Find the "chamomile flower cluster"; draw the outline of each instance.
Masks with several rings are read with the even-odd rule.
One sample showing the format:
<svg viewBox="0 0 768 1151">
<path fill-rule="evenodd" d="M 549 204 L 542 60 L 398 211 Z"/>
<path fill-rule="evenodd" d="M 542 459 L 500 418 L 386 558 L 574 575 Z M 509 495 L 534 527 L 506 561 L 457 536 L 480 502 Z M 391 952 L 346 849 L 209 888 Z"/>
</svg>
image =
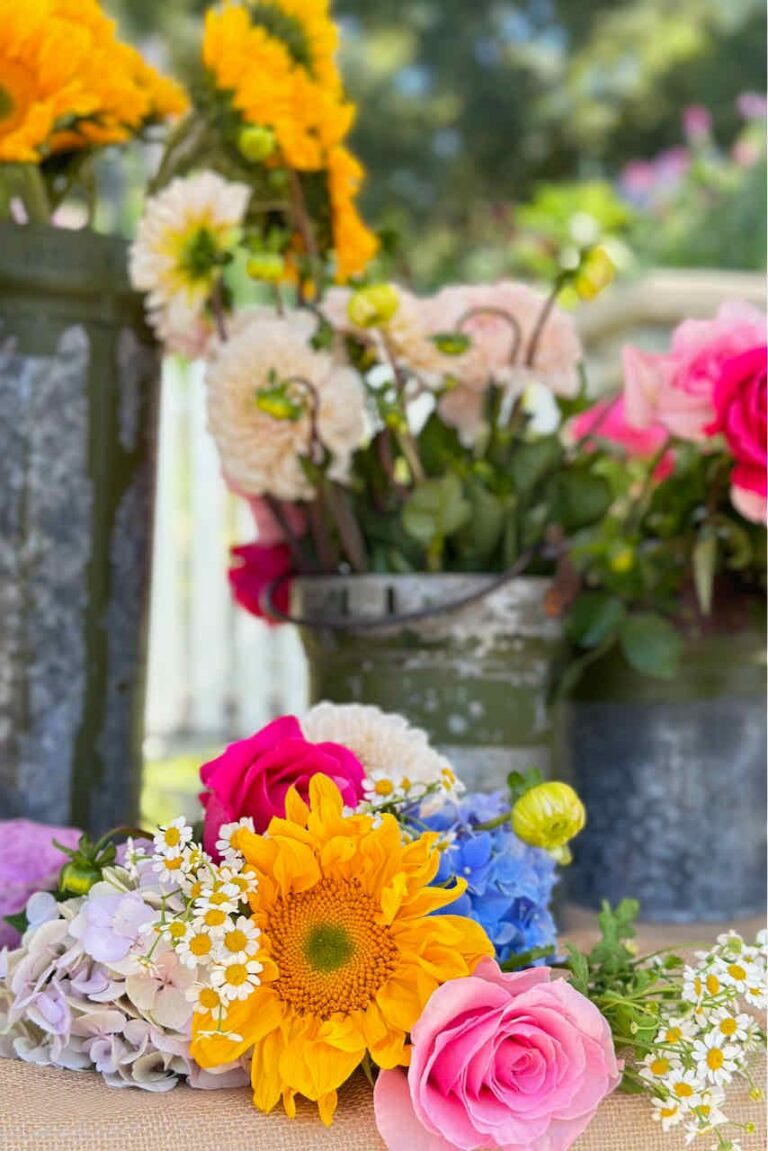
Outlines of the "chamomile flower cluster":
<svg viewBox="0 0 768 1151">
<path fill-rule="evenodd" d="M 186 994 L 196 1011 L 223 1013 L 232 1001 L 247 999 L 259 983 L 263 966 L 259 959 L 260 932 L 249 915 L 248 900 L 257 887 L 256 875 L 245 864 L 237 845 L 237 835 L 242 830 L 253 832 L 253 822 L 248 819 L 222 826 L 216 846 L 222 861 L 217 864 L 193 839 L 192 828 L 180 818 L 156 831 L 151 866 L 161 880 L 175 886 L 164 900 L 160 917 L 150 928 L 156 937 L 145 958 L 149 963 L 158 940 L 164 940 L 173 948 L 181 964 L 195 974 L 195 981 Z"/>
<path fill-rule="evenodd" d="M 681 999 L 676 1004 L 677 1014 L 664 1017 L 639 1072 L 651 1094 L 654 1116 L 665 1132 L 683 1123 L 688 1143 L 703 1135 L 715 1136 L 711 1147 L 717 1151 L 739 1151 L 741 1143 L 729 1135 L 735 1125 L 725 1113 L 726 1089 L 738 1075 L 748 1079 L 753 1099 L 761 1098 L 760 1089 L 752 1082 L 747 1064 L 750 1054 L 765 1044 L 765 1034 L 757 1015 L 767 1007 L 766 962 L 768 955 L 768 935 L 761 932 L 754 946 L 747 945 L 735 931 L 720 935 L 710 951 L 696 953 L 697 964 L 684 968 Z M 749 1125 L 741 1125 L 749 1135 Z"/>
</svg>

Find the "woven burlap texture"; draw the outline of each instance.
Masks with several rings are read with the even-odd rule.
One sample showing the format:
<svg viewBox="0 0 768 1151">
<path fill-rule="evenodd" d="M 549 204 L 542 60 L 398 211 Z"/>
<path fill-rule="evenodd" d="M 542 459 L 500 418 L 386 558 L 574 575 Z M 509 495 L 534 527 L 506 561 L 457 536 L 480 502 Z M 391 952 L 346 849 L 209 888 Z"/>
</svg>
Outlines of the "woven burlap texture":
<svg viewBox="0 0 768 1151">
<path fill-rule="evenodd" d="M 31 1066 L 17 1061 L 0 1060 L 0 1151 L 179 1151 L 188 1147 L 198 1151 L 384 1151 L 374 1123 L 370 1087 L 361 1076 L 344 1088 L 332 1129 L 323 1128 L 313 1110 L 306 1105 L 292 1122 L 280 1113 L 265 1116 L 252 1109 L 249 1090 L 197 1091 L 181 1086 L 162 1096 L 133 1089 L 109 1089 L 94 1072 L 72 1072 Z M 651 1118 L 650 1104 L 644 1099 L 616 1094 L 604 1103 L 587 1131 L 575 1145 L 576 1151 L 683 1151 L 685 1144 L 679 1128 L 665 1135 Z M 729 1092 L 728 1113 L 741 1122 L 757 1123 L 759 1132 L 744 1143 L 758 1151 L 766 1145 L 763 1105 L 749 1100 L 746 1088 L 741 1083 Z M 764 1065 L 755 1064 L 755 1074 L 764 1079 Z"/>
</svg>

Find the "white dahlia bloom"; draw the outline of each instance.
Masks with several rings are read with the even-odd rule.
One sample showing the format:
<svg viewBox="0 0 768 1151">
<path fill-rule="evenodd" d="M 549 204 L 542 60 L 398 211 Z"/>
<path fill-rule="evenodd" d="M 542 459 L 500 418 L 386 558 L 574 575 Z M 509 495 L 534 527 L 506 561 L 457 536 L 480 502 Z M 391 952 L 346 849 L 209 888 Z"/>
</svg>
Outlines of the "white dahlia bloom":
<svg viewBox="0 0 768 1151">
<path fill-rule="evenodd" d="M 344 705 L 322 702 L 311 709 L 301 722 L 303 733 L 311 742 L 334 742 L 348 748 L 361 762 L 366 774 L 365 792 L 368 802 L 379 803 L 421 798 L 428 789 L 436 789 L 447 798 L 463 789 L 448 761 L 431 746 L 425 731 L 412 726 L 402 715 L 384 712 L 376 706 L 355 704 Z"/>
<path fill-rule="evenodd" d="M 314 490 L 301 465 L 301 458 L 310 456 L 312 437 L 311 406 L 316 405 L 315 421 L 317 436 L 332 458 L 329 475 L 342 482 L 347 478 L 352 454 L 364 441 L 368 430 L 363 383 L 356 371 L 338 362 L 330 353 L 313 349 L 309 343 L 317 323 L 307 312 L 296 312 L 284 317 L 257 311 L 249 318 L 247 314 L 234 326 L 232 339 L 220 346 L 207 371 L 208 426 L 216 441 L 224 472 L 231 486 L 245 496 L 271 495 L 288 501 L 311 499 Z M 279 418 L 258 406 L 257 393 L 275 388 L 277 383 L 292 391 L 304 408 L 297 418 Z"/>
<path fill-rule="evenodd" d="M 221 275 L 222 261 L 234 250 L 251 193 L 247 185 L 228 181 L 208 170 L 186 177 L 176 178 L 158 194 L 148 199 L 128 259 L 133 287 L 146 293 L 150 320 L 169 350 L 186 354 L 191 350 L 200 350 L 204 334 L 210 336 L 213 327 L 204 312 L 215 279 Z"/>
</svg>

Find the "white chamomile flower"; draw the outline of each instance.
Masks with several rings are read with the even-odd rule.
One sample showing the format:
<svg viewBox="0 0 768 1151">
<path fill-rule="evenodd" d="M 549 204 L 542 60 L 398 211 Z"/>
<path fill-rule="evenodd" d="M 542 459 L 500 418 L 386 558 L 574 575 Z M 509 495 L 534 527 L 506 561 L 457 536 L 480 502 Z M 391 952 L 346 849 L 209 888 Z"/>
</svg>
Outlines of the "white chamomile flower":
<svg viewBox="0 0 768 1151">
<path fill-rule="evenodd" d="M 186 993 L 186 999 L 194 1004 L 194 1011 L 198 1013 L 203 1013 L 216 1012 L 224 1006 L 223 1002 L 218 992 L 213 988 L 207 984 L 198 984 L 190 988 Z"/>
<path fill-rule="evenodd" d="M 154 844 L 157 852 L 164 854 L 178 854 L 192 839 L 192 829 L 186 822 L 182 816 L 168 824 L 160 826 L 154 836 Z"/>
<path fill-rule="evenodd" d="M 190 929 L 188 922 L 178 918 L 172 918 L 157 925 L 157 928 L 161 936 L 168 941 L 175 947 L 179 945 L 185 938 L 188 934 Z"/>
<path fill-rule="evenodd" d="M 705 1086 L 703 1079 L 695 1072 L 691 1070 L 685 1071 L 677 1068 L 665 1079 L 665 1085 L 669 1092 L 672 1099 L 676 1100 L 683 1109 L 689 1111 L 701 1102 L 701 1093 Z"/>
<path fill-rule="evenodd" d="M 714 1032 L 722 1042 L 747 1042 L 754 1030 L 754 1021 L 745 1013 L 735 1013 L 724 1007 L 713 1012 L 709 1020 Z"/>
<path fill-rule="evenodd" d="M 180 883 L 187 873 L 188 869 L 187 857 L 183 849 L 179 848 L 161 854 L 156 854 L 153 863 L 153 869 L 159 876 L 163 880 L 171 882 Z"/>
<path fill-rule="evenodd" d="M 748 985 L 759 981 L 759 973 L 756 965 L 743 956 L 724 958 L 718 962 L 716 970 L 722 984 L 727 987 L 732 987 L 742 994 Z"/>
<path fill-rule="evenodd" d="M 374 806 L 379 806 L 392 803 L 401 803 L 408 798 L 413 785 L 407 777 L 399 779 L 390 772 L 378 771 L 366 777 L 363 782 L 363 790 L 365 801 Z"/>
<path fill-rule="evenodd" d="M 756 983 L 748 983 L 745 988 L 743 994 L 744 999 L 749 1006 L 760 1011 L 765 1011 L 768 1007 L 768 987 L 764 978 Z"/>
<path fill-rule="evenodd" d="M 262 964 L 255 960 L 242 961 L 236 959 L 223 964 L 217 965 L 212 969 L 210 978 L 212 986 L 219 994 L 223 1001 L 228 1002 L 247 999 L 260 982 L 259 974 L 263 969 Z"/>
<path fill-rule="evenodd" d="M 664 1098 L 656 1096 L 652 1098 L 652 1118 L 656 1121 L 661 1123 L 662 1131 L 666 1132 L 683 1121 L 684 1113 L 680 1103 L 671 1098 Z"/>
<path fill-rule="evenodd" d="M 213 905 L 197 911 L 193 921 L 194 925 L 206 928 L 213 936 L 220 937 L 228 930 L 232 922 L 230 914 L 226 909 Z"/>
<path fill-rule="evenodd" d="M 237 913 L 239 898 L 239 893 L 222 889 L 218 886 L 204 889 L 202 893 L 194 902 L 195 914 L 200 915 L 213 908 L 219 909 L 227 915 L 231 915 Z"/>
<path fill-rule="evenodd" d="M 694 1035 L 694 1027 L 690 1019 L 674 1017 L 665 1021 L 658 1034 L 657 1039 L 661 1041 L 666 1045 L 672 1047 L 679 1047 Z"/>
<path fill-rule="evenodd" d="M 649 1082 L 665 1081 L 680 1068 L 680 1064 L 676 1056 L 665 1051 L 656 1051 L 647 1055 L 644 1059 L 639 1073 L 641 1077 Z"/>
<path fill-rule="evenodd" d="M 196 920 L 189 927 L 184 936 L 177 945 L 177 953 L 180 960 L 185 966 L 192 969 L 200 965 L 207 965 L 213 957 L 215 946 L 215 941 L 219 936 L 219 931 L 216 927 L 212 928 L 200 920 Z"/>
<path fill-rule="evenodd" d="M 224 886 L 224 890 L 232 891 L 235 897 L 241 901 L 246 901 L 249 895 L 256 891 L 258 887 L 258 876 L 251 867 L 238 872 L 231 872 L 223 867 L 220 872 L 220 878 Z"/>
<path fill-rule="evenodd" d="M 251 919 L 241 915 L 236 921 L 232 922 L 226 931 L 219 939 L 217 945 L 217 958 L 223 963 L 238 961 L 243 962 L 254 957 L 258 951 L 260 932 Z"/>
<path fill-rule="evenodd" d="M 252 817 L 244 817 L 238 821 L 220 825 L 218 833 L 218 838 L 216 842 L 216 850 L 226 862 L 232 864 L 242 861 L 242 854 L 232 842 L 233 835 L 242 829 L 255 833 L 255 827 Z"/>
<path fill-rule="evenodd" d="M 723 985 L 717 974 L 704 966 L 694 967 L 687 966 L 683 973 L 683 998 L 698 1007 L 704 1000 L 717 997 L 722 993 Z"/>
<path fill-rule="evenodd" d="M 729 1083 L 738 1069 L 739 1050 L 735 1045 L 727 1043 L 715 1030 L 703 1038 L 695 1040 L 692 1047 L 692 1054 L 696 1064 L 699 1077 L 717 1086 Z"/>
</svg>

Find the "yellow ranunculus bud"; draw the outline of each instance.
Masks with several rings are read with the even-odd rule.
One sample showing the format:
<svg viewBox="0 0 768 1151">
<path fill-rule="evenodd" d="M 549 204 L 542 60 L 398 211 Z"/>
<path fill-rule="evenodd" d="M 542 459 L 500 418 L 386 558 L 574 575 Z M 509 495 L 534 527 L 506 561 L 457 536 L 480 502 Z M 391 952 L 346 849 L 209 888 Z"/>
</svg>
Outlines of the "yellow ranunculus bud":
<svg viewBox="0 0 768 1151">
<path fill-rule="evenodd" d="M 512 826 L 515 833 L 524 842 L 547 850 L 561 863 L 571 862 L 567 843 L 582 830 L 586 821 L 585 809 L 574 789 L 564 782 L 546 782 L 534 786 L 518 799 L 512 810 Z"/>
<path fill-rule="evenodd" d="M 613 572 L 617 574 L 625 574 L 632 570 L 635 565 L 635 549 L 628 545 L 620 547 L 610 555 L 610 567 Z"/>
<path fill-rule="evenodd" d="M 241 154 L 248 162 L 259 163 L 266 161 L 273 153 L 276 145 L 275 133 L 267 126 L 249 125 L 243 128 L 239 134 L 237 144 Z"/>
<path fill-rule="evenodd" d="M 589 249 L 583 253 L 579 266 L 574 276 L 573 285 L 579 297 L 586 301 L 592 300 L 614 280 L 616 268 L 605 248 L 598 246 Z"/>
<path fill-rule="evenodd" d="M 399 309 L 400 301 L 397 289 L 392 284 L 376 284 L 358 289 L 350 297 L 347 308 L 349 318 L 356 326 L 364 328 L 383 327 L 392 319 Z"/>
<path fill-rule="evenodd" d="M 246 268 L 248 275 L 253 279 L 271 283 L 276 283 L 283 279 L 286 273 L 286 266 L 284 258 L 276 252 L 260 252 L 252 255 L 247 261 Z"/>
</svg>

